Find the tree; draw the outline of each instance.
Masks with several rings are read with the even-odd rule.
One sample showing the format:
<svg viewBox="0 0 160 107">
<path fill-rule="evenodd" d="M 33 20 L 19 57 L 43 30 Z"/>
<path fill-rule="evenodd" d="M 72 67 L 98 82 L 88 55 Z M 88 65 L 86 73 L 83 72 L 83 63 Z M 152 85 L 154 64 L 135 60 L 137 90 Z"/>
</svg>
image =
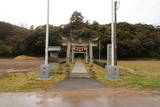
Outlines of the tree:
<svg viewBox="0 0 160 107">
<path fill-rule="evenodd" d="M 72 15 L 70 19 L 70 23 L 84 23 L 83 18 L 84 18 L 80 12 L 76 11 L 72 14 Z"/>
</svg>

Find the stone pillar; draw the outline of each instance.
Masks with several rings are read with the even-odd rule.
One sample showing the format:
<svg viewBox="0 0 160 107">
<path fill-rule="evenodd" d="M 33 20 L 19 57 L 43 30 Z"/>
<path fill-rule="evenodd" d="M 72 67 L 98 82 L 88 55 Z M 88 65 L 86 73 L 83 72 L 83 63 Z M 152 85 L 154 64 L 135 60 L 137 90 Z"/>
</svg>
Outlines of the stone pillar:
<svg viewBox="0 0 160 107">
<path fill-rule="evenodd" d="M 89 51 L 90 55 L 90 65 L 93 65 L 93 48 L 92 43 L 93 42 L 89 41 L 89 49 L 90 53 Z"/>
<path fill-rule="evenodd" d="M 71 44 L 68 40 L 67 47 L 67 52 L 66 59 L 66 63 L 69 64 L 70 60 L 70 54 L 71 48 Z"/>
<path fill-rule="evenodd" d="M 88 63 L 88 50 L 86 50 L 86 63 Z"/>
<path fill-rule="evenodd" d="M 74 50 L 72 48 L 72 63 L 74 63 Z"/>
</svg>

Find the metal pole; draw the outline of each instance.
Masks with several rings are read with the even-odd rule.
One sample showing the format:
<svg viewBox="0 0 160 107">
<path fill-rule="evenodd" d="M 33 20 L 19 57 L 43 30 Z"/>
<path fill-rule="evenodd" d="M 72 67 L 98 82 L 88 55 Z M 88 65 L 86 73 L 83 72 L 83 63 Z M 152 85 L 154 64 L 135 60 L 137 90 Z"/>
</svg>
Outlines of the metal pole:
<svg viewBox="0 0 160 107">
<path fill-rule="evenodd" d="M 101 58 L 101 40 L 99 40 L 99 62 Z"/>
<path fill-rule="evenodd" d="M 49 0 L 47 2 L 47 18 L 46 31 L 46 40 L 45 53 L 45 65 L 48 65 L 48 52 L 49 38 Z"/>
<path fill-rule="evenodd" d="M 117 65 L 117 32 L 116 34 L 117 30 L 117 26 L 116 28 L 117 20 L 117 1 L 114 1 L 114 50 L 115 48 L 114 53 L 114 60 L 115 60 L 114 64 Z"/>
<path fill-rule="evenodd" d="M 111 5 L 112 17 L 112 21 L 111 28 L 112 26 L 111 33 L 111 65 L 114 66 L 115 64 L 114 56 L 115 50 L 115 49 L 114 46 L 115 48 L 114 44 L 115 46 L 114 39 L 114 27 L 115 29 L 114 24 L 114 18 L 115 20 L 114 15 L 115 17 L 114 12 L 114 1 L 112 0 L 111 2 L 112 4 Z"/>
<path fill-rule="evenodd" d="M 117 37 L 116 30 L 117 16 L 117 8 L 118 10 L 117 5 L 117 1 L 113 0 L 112 1 L 112 28 L 111 33 L 112 31 L 111 40 L 111 46 L 112 44 L 111 49 L 111 65 L 113 66 L 117 65 L 117 44 L 116 35 Z"/>
</svg>

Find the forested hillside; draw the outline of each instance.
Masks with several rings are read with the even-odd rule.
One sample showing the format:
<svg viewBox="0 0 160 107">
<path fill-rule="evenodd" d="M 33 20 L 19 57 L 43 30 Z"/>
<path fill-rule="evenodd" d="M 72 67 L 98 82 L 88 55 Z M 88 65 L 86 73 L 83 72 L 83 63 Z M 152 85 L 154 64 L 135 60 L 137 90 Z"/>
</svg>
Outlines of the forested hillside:
<svg viewBox="0 0 160 107">
<path fill-rule="evenodd" d="M 160 27 L 156 27 L 151 25 L 143 24 L 130 24 L 125 22 L 121 22 L 117 24 L 117 38 L 118 54 L 118 58 L 160 58 Z M 41 26 L 39 26 L 33 30 L 30 30 L 13 25 L 4 22 L 0 22 L 0 56 L 15 56 L 24 54 L 27 55 L 40 55 L 40 56 L 44 55 L 45 37 L 45 25 Z M 77 38 L 79 37 L 84 38 L 95 37 L 100 36 L 101 44 L 101 56 L 105 58 L 106 56 L 106 45 L 110 43 L 110 41 L 111 29 L 110 24 L 102 25 L 95 21 L 93 23 L 89 23 L 89 21 L 84 22 L 83 17 L 80 12 L 74 12 L 70 19 L 70 23 L 66 24 L 67 25 L 56 26 L 50 25 L 50 45 L 61 45 L 60 40 L 60 36 L 64 36 Z M 98 47 L 94 49 L 94 54 L 96 58 L 98 55 Z M 64 47 L 60 55 L 63 56 L 65 55 L 65 49 Z"/>
<path fill-rule="evenodd" d="M 23 50 L 21 46 L 22 42 L 23 42 L 25 37 L 29 34 L 29 30 L 28 30 L 24 28 L 19 27 L 15 25 L 12 25 L 8 23 L 2 22 L 0 22 L 0 56 L 12 56 L 22 54 L 22 50 Z"/>
</svg>

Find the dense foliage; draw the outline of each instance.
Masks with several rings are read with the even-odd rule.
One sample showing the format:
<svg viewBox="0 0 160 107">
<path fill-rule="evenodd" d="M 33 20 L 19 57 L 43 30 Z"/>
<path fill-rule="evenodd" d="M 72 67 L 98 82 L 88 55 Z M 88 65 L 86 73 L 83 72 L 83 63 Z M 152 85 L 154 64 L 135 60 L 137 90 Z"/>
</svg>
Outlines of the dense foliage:
<svg viewBox="0 0 160 107">
<path fill-rule="evenodd" d="M 23 42 L 25 38 L 29 33 L 29 30 L 28 30 L 24 28 L 19 27 L 14 25 L 8 24 L 10 23 L 0 22 L 0 56 L 11 56 L 18 55 L 23 53 L 23 48 L 21 44 L 23 44 Z"/>
<path fill-rule="evenodd" d="M 117 38 L 118 54 L 118 58 L 160 58 L 160 28 L 151 25 L 143 24 L 130 24 L 125 22 L 121 22 L 117 24 Z M 0 56 L 13 56 L 25 54 L 28 55 L 44 55 L 45 37 L 45 25 L 41 26 L 39 26 L 33 30 L 33 29 L 28 30 L 28 29 L 23 28 L 3 22 L 0 22 Z M 61 36 L 76 38 L 80 38 L 79 37 L 83 38 L 98 37 L 99 35 L 101 42 L 101 57 L 105 58 L 106 56 L 106 45 L 110 43 L 111 28 L 109 24 L 102 25 L 95 21 L 93 23 L 89 23 L 89 21 L 84 22 L 83 17 L 80 12 L 74 12 L 70 19 L 70 23 L 65 25 L 57 26 L 50 25 L 50 42 L 49 44 L 53 46 L 61 45 Z M 98 48 L 97 46 L 94 50 L 94 56 L 98 58 Z M 60 54 L 61 56 L 65 56 L 65 49 L 63 46 L 63 49 Z"/>
</svg>

